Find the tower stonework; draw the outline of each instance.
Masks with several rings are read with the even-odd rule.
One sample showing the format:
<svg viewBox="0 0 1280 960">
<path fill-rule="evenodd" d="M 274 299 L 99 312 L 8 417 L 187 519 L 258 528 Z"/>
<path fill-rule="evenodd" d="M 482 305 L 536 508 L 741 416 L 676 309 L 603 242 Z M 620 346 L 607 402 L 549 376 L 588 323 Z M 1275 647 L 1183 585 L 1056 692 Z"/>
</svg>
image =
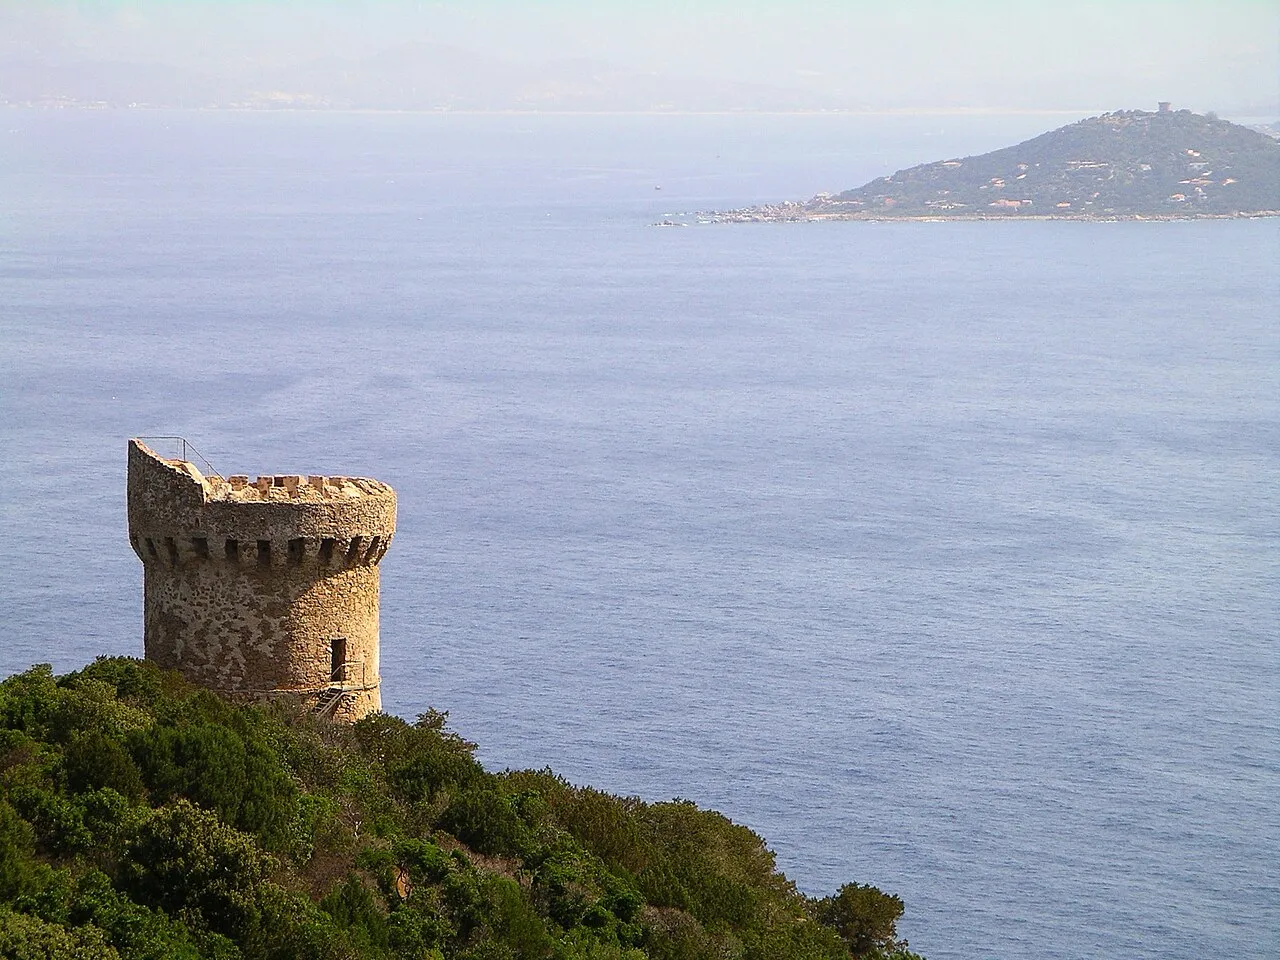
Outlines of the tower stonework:
<svg viewBox="0 0 1280 960">
<path fill-rule="evenodd" d="M 128 521 L 130 542 L 144 565 L 145 658 L 178 670 L 192 681 L 222 693 L 250 699 L 284 696 L 296 698 L 318 712 L 349 723 L 380 708 L 379 639 L 379 564 L 395 532 L 396 496 L 388 485 L 366 478 L 323 476 L 204 477 L 190 461 L 163 458 L 135 438 L 128 449 Z"/>
</svg>

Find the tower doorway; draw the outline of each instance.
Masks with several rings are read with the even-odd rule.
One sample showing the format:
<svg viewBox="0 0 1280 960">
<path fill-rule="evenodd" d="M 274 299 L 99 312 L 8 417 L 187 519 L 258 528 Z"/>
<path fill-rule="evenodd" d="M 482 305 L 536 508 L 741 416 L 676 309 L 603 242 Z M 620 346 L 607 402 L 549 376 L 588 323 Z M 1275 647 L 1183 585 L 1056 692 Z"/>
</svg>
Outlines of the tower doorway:
<svg viewBox="0 0 1280 960">
<path fill-rule="evenodd" d="M 331 681 L 340 683 L 346 681 L 347 641 L 345 637 L 336 637 L 331 640 Z"/>
</svg>

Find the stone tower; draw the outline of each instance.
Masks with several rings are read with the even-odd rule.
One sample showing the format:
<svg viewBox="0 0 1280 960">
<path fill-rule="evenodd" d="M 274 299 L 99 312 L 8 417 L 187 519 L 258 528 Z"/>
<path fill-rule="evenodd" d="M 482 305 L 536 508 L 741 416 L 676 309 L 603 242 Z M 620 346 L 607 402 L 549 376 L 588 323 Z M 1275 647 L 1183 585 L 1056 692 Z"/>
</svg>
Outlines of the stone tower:
<svg viewBox="0 0 1280 960">
<path fill-rule="evenodd" d="M 349 723 L 380 708 L 379 641 L 379 563 L 393 538 L 397 497 L 388 485 L 366 478 L 309 476 L 205 477 L 190 461 L 161 457 L 135 438 L 128 449 L 128 522 L 131 545 L 144 564 L 145 657 L 219 692 L 251 699 L 279 696 L 295 697 L 315 711 Z"/>
</svg>

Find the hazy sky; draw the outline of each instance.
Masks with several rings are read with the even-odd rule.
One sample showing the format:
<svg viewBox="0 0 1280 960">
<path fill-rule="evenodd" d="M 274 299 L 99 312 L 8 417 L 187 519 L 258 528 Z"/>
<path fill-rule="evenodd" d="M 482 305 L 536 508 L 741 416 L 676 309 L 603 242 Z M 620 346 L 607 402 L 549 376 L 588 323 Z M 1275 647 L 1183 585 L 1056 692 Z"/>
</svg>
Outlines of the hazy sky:
<svg viewBox="0 0 1280 960">
<path fill-rule="evenodd" d="M 1062 109 L 1153 107 L 1156 99 L 1232 114 L 1280 111 L 1280 3 L 1273 0 L 1119 0 L 1048 3 L 995 0 L 790 0 L 687 0 L 683 3 L 564 0 L 422 0 L 307 0 L 203 0 L 63 2 L 59 0 L 0 0 L 0 55 L 159 63 L 233 76 L 268 69 L 287 69 L 322 58 L 361 59 L 412 41 L 440 44 L 532 65 L 572 58 L 589 58 L 631 72 L 703 81 L 737 81 L 794 89 L 868 108 L 931 107 Z"/>
</svg>

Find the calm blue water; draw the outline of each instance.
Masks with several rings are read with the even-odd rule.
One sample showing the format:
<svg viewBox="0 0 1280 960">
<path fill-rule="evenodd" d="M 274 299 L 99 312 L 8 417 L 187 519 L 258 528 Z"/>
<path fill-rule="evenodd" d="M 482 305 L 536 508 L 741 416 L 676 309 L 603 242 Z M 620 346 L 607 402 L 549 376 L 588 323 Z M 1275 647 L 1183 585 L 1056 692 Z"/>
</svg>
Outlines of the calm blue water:
<svg viewBox="0 0 1280 960">
<path fill-rule="evenodd" d="M 648 228 L 664 213 L 798 197 L 850 186 L 909 163 L 992 149 L 1075 118 L 581 118 L 0 113 L 0 606 L 7 614 L 0 673 L 45 661 L 72 670 L 101 652 L 140 654 L 140 569 L 124 537 L 124 441 L 130 435 L 184 433 L 224 472 L 370 473 L 397 486 L 402 514 L 383 580 L 384 699 L 394 713 L 445 707 L 492 767 L 551 765 L 574 780 L 653 799 L 682 796 L 720 809 L 764 834 L 802 889 L 821 894 L 850 879 L 877 883 L 908 901 L 903 931 L 928 958 L 1270 958 L 1280 954 L 1280 483 L 1279 223 L 816 224 Z"/>
</svg>

